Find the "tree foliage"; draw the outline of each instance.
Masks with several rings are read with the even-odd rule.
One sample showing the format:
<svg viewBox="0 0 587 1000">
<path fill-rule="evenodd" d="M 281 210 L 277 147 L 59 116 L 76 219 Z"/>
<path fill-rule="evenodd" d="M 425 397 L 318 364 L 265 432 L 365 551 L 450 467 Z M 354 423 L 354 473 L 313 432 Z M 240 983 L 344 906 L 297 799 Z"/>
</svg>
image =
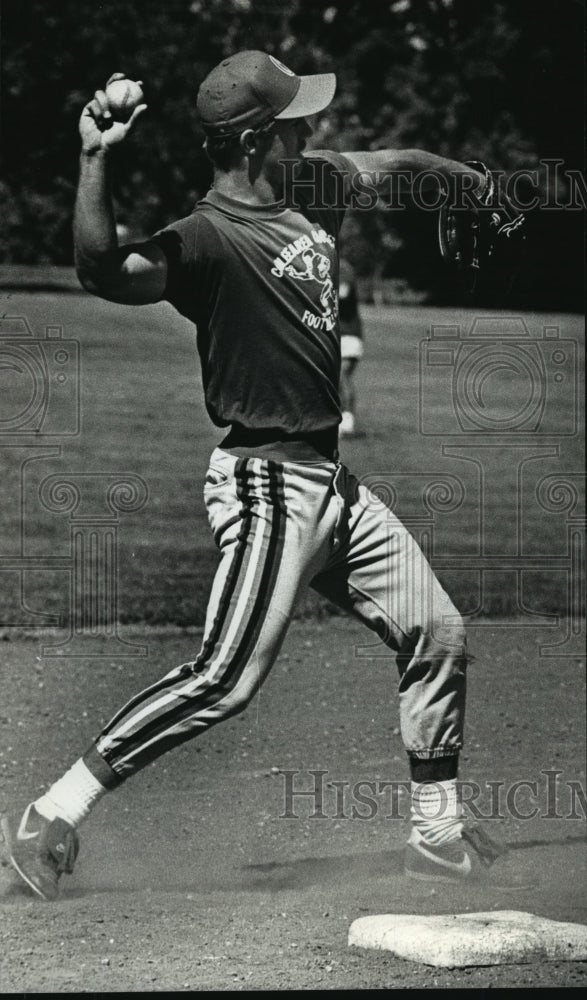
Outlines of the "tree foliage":
<svg viewBox="0 0 587 1000">
<path fill-rule="evenodd" d="M 149 108 L 132 140 L 117 154 L 115 192 L 118 214 L 138 234 L 147 234 L 175 217 L 188 213 L 210 183 L 210 167 L 204 155 L 194 102 L 200 80 L 223 56 L 242 48 L 262 48 L 279 56 L 299 72 L 336 71 L 339 83 L 335 101 L 317 124 L 315 144 L 340 149 L 418 147 L 459 159 L 476 158 L 504 171 L 537 167 L 541 157 L 558 157 L 571 169 L 582 170 L 583 5 L 575 0 L 287 0 L 106 0 L 98 5 L 94 0 L 3 0 L 2 111 L 4 167 L 0 193 L 5 261 L 70 263 L 71 259 L 71 217 L 77 177 L 77 122 L 82 106 L 115 69 L 144 82 Z M 346 228 L 350 254 L 363 274 L 397 274 L 437 296 L 442 273 L 436 260 L 431 218 L 381 211 L 350 218 Z M 543 272 L 557 270 L 560 305 L 577 305 L 582 248 L 577 212 L 541 213 L 532 222 L 537 245 L 528 281 L 539 280 L 544 298 Z"/>
</svg>

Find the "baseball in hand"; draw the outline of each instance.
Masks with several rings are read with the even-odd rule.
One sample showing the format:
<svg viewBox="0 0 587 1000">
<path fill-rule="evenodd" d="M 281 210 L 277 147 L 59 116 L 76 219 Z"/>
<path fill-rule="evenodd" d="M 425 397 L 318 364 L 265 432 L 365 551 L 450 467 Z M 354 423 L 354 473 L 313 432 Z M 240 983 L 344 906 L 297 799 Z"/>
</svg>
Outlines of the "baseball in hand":
<svg viewBox="0 0 587 1000">
<path fill-rule="evenodd" d="M 105 92 L 112 118 L 119 122 L 126 122 L 131 116 L 136 107 L 144 102 L 144 95 L 140 83 L 125 78 L 111 82 L 107 86 Z"/>
</svg>

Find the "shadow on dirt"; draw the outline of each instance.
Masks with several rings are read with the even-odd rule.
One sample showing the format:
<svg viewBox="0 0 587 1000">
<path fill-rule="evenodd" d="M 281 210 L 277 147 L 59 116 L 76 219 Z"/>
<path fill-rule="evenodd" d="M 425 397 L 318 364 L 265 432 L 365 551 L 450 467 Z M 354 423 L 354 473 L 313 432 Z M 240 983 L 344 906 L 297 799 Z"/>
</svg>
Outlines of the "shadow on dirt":
<svg viewBox="0 0 587 1000">
<path fill-rule="evenodd" d="M 358 854 L 333 857 L 312 857 L 283 862 L 270 862 L 258 864 L 249 864 L 244 867 L 245 872 L 258 873 L 247 877 L 241 887 L 249 889 L 299 889 L 349 878 L 350 871 L 354 880 L 361 878 L 366 879 L 384 874 L 388 876 L 403 876 L 403 866 L 404 850 L 385 851 L 368 854 Z"/>
<path fill-rule="evenodd" d="M 525 841 L 513 842 L 508 842 L 506 845 L 509 851 L 530 849 L 536 847 L 566 846 L 567 844 L 580 843 L 587 844 L 587 836 L 579 835 L 577 836 L 570 836 L 565 838 L 553 839 L 534 839 Z"/>
</svg>

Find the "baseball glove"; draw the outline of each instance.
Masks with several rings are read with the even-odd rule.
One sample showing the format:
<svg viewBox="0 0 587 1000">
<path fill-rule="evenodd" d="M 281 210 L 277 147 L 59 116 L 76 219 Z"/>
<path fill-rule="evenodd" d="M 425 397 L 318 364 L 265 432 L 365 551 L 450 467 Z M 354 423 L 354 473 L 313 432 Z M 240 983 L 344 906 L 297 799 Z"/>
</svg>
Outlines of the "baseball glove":
<svg viewBox="0 0 587 1000">
<path fill-rule="evenodd" d="M 475 206 L 454 208 L 449 196 L 439 212 L 439 244 L 442 257 L 459 276 L 465 289 L 474 300 L 485 302 L 492 299 L 495 305 L 504 301 L 513 284 L 522 261 L 526 239 L 526 222 L 524 214 L 517 210 L 504 193 L 497 190 L 493 176 L 484 163 L 477 161 L 467 161 L 467 165 L 485 175 L 485 187 Z"/>
</svg>

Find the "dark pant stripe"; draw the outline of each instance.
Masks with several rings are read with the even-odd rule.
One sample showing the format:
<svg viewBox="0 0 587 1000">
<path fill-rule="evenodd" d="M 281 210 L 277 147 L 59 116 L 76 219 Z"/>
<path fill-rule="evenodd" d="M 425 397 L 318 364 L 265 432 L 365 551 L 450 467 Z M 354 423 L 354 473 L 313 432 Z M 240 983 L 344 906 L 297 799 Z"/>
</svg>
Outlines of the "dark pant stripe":
<svg viewBox="0 0 587 1000">
<path fill-rule="evenodd" d="M 140 739 L 131 740 L 119 756 L 124 757 L 136 747 L 173 726 L 179 726 L 204 709 L 215 705 L 232 691 L 242 676 L 264 623 L 265 612 L 280 565 L 285 535 L 285 516 L 283 477 L 280 466 L 276 463 L 268 463 L 271 467 L 269 471 L 269 484 L 267 493 L 271 518 L 267 551 L 252 609 L 247 610 L 248 622 L 237 648 L 225 665 L 221 675 L 207 686 L 203 686 L 192 696 L 186 695 L 184 708 L 179 711 L 177 705 L 154 720 L 146 728 L 142 728 L 137 734 Z M 132 770 L 137 770 L 173 747 L 195 735 L 200 729 L 209 728 L 211 721 L 202 719 L 202 726 L 189 730 L 170 732 L 133 756 Z M 226 718 L 232 713 L 226 712 L 221 718 Z"/>
<path fill-rule="evenodd" d="M 222 697 L 232 691 L 238 682 L 249 660 L 264 623 L 266 609 L 269 603 L 281 561 L 285 537 L 285 511 L 283 477 L 280 466 L 276 463 L 267 462 L 269 475 L 268 496 L 272 516 L 267 555 L 264 564 L 253 606 L 249 613 L 247 625 L 238 646 L 221 678 L 214 680 L 204 691 L 203 697 L 198 699 L 198 710 L 212 706 Z"/>
<path fill-rule="evenodd" d="M 242 524 L 238 535 L 236 549 L 219 602 L 215 619 L 209 634 L 205 639 L 201 649 L 195 661 L 195 668 L 207 662 L 220 638 L 224 628 L 231 601 L 240 576 L 244 559 L 247 552 L 247 542 L 252 530 L 253 521 L 249 499 L 251 472 L 246 459 L 238 459 L 235 468 L 235 474 L 237 494 L 241 502 L 241 512 Z"/>
<path fill-rule="evenodd" d="M 247 549 L 247 543 L 252 525 L 252 518 L 248 501 L 250 472 L 247 466 L 247 460 L 239 459 L 235 467 L 235 476 L 237 484 L 237 494 L 241 500 L 242 510 L 242 523 L 233 557 L 219 602 L 216 616 L 209 635 L 205 638 L 202 648 L 195 662 L 198 663 L 212 652 L 222 632 L 230 606 L 230 602 L 238 582 Z M 148 688 L 142 691 L 125 705 L 104 728 L 97 741 L 98 743 L 116 729 L 117 725 L 139 706 L 143 706 L 151 699 L 155 702 L 158 696 L 179 683 L 184 683 L 193 672 L 192 664 L 185 664 L 180 673 L 168 675 Z M 129 751 L 134 746 L 133 732 L 129 731 L 118 746 L 102 751 L 103 757 L 108 761 Z M 147 727 L 143 726 L 138 730 L 142 739 L 146 737 Z"/>
<path fill-rule="evenodd" d="M 172 726 L 179 725 L 202 709 L 216 703 L 234 688 L 246 667 L 250 653 L 257 639 L 264 620 L 264 609 L 279 567 L 285 533 L 285 513 L 281 467 L 272 462 L 266 494 L 270 515 L 269 536 L 265 557 L 257 585 L 257 592 L 252 608 L 247 610 L 247 624 L 236 649 L 224 666 L 219 677 L 208 686 L 204 685 L 191 695 L 186 692 L 185 703 L 179 701 L 170 708 L 164 707 L 158 715 L 123 738 L 119 747 L 114 747 L 103 756 L 116 767 L 115 761 L 139 748 L 139 753 L 133 756 L 132 770 L 138 769 L 171 747 L 195 734 L 195 730 L 172 733 L 145 748 L 143 755 L 139 747 Z M 196 660 L 199 673 L 203 673 L 204 650 L 210 660 L 217 644 L 221 640 L 231 600 L 234 595 L 238 578 L 245 573 L 249 561 L 245 556 L 252 533 L 251 526 L 253 521 L 252 502 L 243 462 L 243 487 L 240 492 L 243 505 L 243 527 L 237 543 L 238 553 L 231 566 L 230 579 L 226 581 L 217 616 L 211 633 L 215 638 L 215 643 L 208 642 Z M 186 672 L 181 678 L 174 678 L 174 684 L 185 684 L 190 672 Z M 161 743 L 170 744 L 164 748 Z"/>
</svg>

